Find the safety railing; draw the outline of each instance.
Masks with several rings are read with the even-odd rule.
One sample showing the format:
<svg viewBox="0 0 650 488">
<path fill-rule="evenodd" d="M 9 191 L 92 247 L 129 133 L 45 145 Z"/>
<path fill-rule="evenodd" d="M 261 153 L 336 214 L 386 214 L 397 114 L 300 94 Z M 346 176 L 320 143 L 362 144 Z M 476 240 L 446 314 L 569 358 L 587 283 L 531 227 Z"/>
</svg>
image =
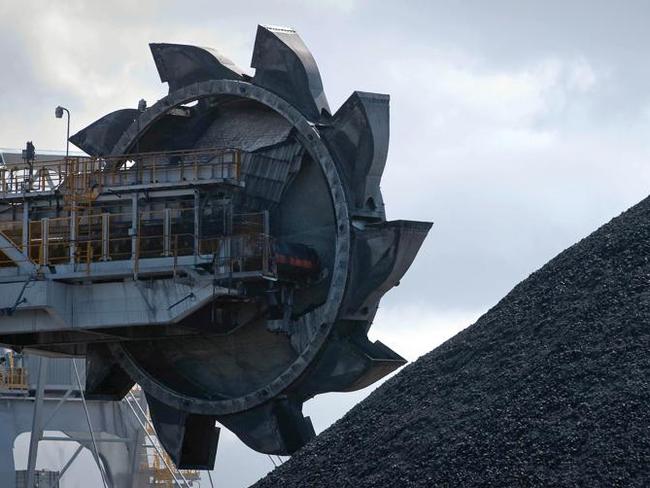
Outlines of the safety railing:
<svg viewBox="0 0 650 488">
<path fill-rule="evenodd" d="M 204 149 L 189 151 L 173 151 L 154 153 L 142 153 L 120 158 L 105 159 L 104 172 L 106 177 L 103 183 L 115 186 L 124 186 L 134 184 L 176 183 L 180 181 L 215 180 L 239 180 L 242 156 L 240 151 L 236 149 Z"/>
<path fill-rule="evenodd" d="M 166 208 L 140 211 L 134 229 L 131 213 L 83 212 L 71 217 L 47 218 L 29 221 L 27 243 L 27 259 L 41 266 L 62 264 L 72 262 L 84 266 L 89 272 L 91 263 L 107 261 L 135 260 L 136 264 L 141 260 L 150 258 L 173 257 L 175 267 L 179 257 L 197 255 L 213 263 L 215 271 L 219 274 L 254 272 L 273 275 L 276 271 L 272 250 L 273 238 L 264 232 L 267 227 L 265 213 L 235 214 L 229 223 L 202 226 L 195 232 L 195 212 L 193 208 Z M 4 230 L 13 236 L 12 240 L 22 242 L 22 222 L 0 222 L 0 232 Z M 0 267 L 17 265 L 4 254 L 0 245 Z M 72 238 L 73 227 L 77 238 Z M 16 243 L 16 249 L 21 249 L 20 244 Z M 73 217 L 76 225 L 71 225 Z"/>
<path fill-rule="evenodd" d="M 29 257 L 32 262 L 42 265 L 63 263 L 69 261 L 69 250 L 70 238 L 69 234 L 70 224 L 70 217 L 64 218 L 55 218 L 29 221 L 29 236 L 28 240 L 29 244 Z"/>
<path fill-rule="evenodd" d="M 138 224 L 138 258 L 167 257 L 174 255 L 191 255 L 195 253 L 194 208 L 168 208 L 160 210 L 147 210 L 140 212 Z"/>
<path fill-rule="evenodd" d="M 233 234 L 257 234 L 264 233 L 268 225 L 266 221 L 267 215 L 265 212 L 257 212 L 253 213 L 245 213 L 233 215 Z"/>
<path fill-rule="evenodd" d="M 131 154 L 126 156 L 89 158 L 81 157 L 69 157 L 61 160 L 14 167 L 0 167 L 0 198 L 19 194 L 58 190 L 68 198 L 88 198 L 92 195 L 96 196 L 106 187 L 126 187 L 135 185 L 178 184 L 205 181 L 240 181 L 242 153 L 236 149 L 213 148 L 188 151 L 174 151 Z"/>
<path fill-rule="evenodd" d="M 28 390 L 27 372 L 25 368 L 19 367 L 8 368 L 0 369 L 0 389 L 7 390 Z"/>
<path fill-rule="evenodd" d="M 264 234 L 248 234 L 232 236 L 200 239 L 200 254 L 205 255 L 212 255 L 216 274 L 227 275 L 238 273 L 258 272 L 267 275 L 276 275 L 276 267 L 272 252 L 272 237 Z"/>
<path fill-rule="evenodd" d="M 5 194 L 22 193 L 32 191 L 40 191 L 53 190 L 59 187 L 62 180 L 60 176 L 64 173 L 53 166 L 37 167 L 0 167 L 0 193 Z"/>
<path fill-rule="evenodd" d="M 122 260 L 129 260 L 132 256 L 132 244 L 134 239 L 132 235 L 131 213 L 112 213 L 105 212 L 97 214 L 81 215 L 76 217 L 76 228 L 77 236 L 75 244 L 75 262 L 80 263 L 89 263 L 101 261 Z"/>
</svg>

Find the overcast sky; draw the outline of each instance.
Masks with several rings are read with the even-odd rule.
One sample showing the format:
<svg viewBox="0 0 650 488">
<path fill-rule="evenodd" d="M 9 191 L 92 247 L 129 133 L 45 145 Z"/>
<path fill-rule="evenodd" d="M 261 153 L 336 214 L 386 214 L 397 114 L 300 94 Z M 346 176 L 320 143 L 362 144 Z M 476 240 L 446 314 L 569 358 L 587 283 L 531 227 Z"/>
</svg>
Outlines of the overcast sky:
<svg viewBox="0 0 650 488">
<path fill-rule="evenodd" d="M 647 195 L 650 184 L 650 67 L 646 51 L 650 43 L 650 3 L 646 1 L 412 1 L 388 2 L 352 0 L 226 2 L 214 1 L 70 1 L 44 2 L 2 0 L 0 7 L 0 147 L 21 147 L 31 139 L 39 150 L 65 148 L 65 123 L 54 118 L 54 107 L 59 103 L 71 109 L 73 133 L 107 112 L 136 105 L 141 97 L 151 104 L 166 94 L 148 50 L 148 42 L 178 42 L 218 48 L 242 67 L 249 67 L 257 23 L 296 27 L 317 60 L 332 110 L 336 110 L 354 89 L 391 94 L 391 147 L 382 186 L 389 219 L 430 220 L 436 222 L 415 264 L 398 288 L 386 295 L 371 334 L 413 360 L 475 320 L 521 280 L 553 256 Z M 267 457 L 251 452 L 231 435 L 222 436 L 214 481 L 222 488 L 244 487 L 272 467 Z M 328 395 L 309 402 L 306 407 L 319 432 L 369 392 L 347 395 Z M 86 486 L 69 481 L 63 487 Z"/>
</svg>

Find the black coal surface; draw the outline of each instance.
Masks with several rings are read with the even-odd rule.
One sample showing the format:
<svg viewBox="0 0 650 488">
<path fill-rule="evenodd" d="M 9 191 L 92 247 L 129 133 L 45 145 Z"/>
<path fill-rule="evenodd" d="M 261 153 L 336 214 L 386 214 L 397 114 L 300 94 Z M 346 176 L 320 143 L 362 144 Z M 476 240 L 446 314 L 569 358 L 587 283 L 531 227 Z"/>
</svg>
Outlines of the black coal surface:
<svg viewBox="0 0 650 488">
<path fill-rule="evenodd" d="M 254 486 L 259 487 L 343 487 L 516 486 L 650 486 L 650 199 L 645 200 L 559 255 L 521 283 L 473 325 L 400 372 L 289 460 Z"/>
</svg>

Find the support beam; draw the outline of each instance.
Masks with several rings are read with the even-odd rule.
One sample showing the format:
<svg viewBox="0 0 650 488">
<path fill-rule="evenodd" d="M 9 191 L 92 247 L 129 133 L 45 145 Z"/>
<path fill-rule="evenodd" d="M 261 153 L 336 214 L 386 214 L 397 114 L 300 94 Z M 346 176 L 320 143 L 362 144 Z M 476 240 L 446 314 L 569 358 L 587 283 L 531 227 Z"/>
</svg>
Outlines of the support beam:
<svg viewBox="0 0 650 488">
<path fill-rule="evenodd" d="M 39 264 L 45 266 L 49 265 L 49 219 L 44 217 L 41 221 L 41 255 L 39 260 Z"/>
<path fill-rule="evenodd" d="M 52 488 L 57 486 L 60 480 L 78 456 L 82 451 L 84 447 L 80 445 L 73 454 L 63 467 L 59 472 L 55 479 L 52 483 L 48 488 Z"/>
<path fill-rule="evenodd" d="M 195 191 L 194 196 L 194 254 L 196 258 L 200 253 L 199 228 L 200 230 L 200 195 L 198 191 Z"/>
<path fill-rule="evenodd" d="M 61 407 L 72 395 L 76 391 L 71 388 L 68 388 L 63 397 L 59 401 L 46 421 L 42 424 L 42 428 L 45 430 Z"/>
<path fill-rule="evenodd" d="M 30 207 L 29 203 L 26 199 L 23 203 L 23 208 L 22 231 L 22 251 L 23 255 L 27 258 L 29 257 L 29 211 Z"/>
<path fill-rule="evenodd" d="M 65 442 L 75 442 L 77 443 L 81 442 L 92 443 L 94 439 L 90 436 L 82 437 L 78 435 L 74 438 L 55 436 L 44 436 L 40 439 L 44 441 Z M 125 438 L 95 438 L 95 441 L 97 444 L 102 443 L 112 443 L 129 444 L 131 441 L 131 439 Z"/>
<path fill-rule="evenodd" d="M 102 234 L 101 257 L 102 261 L 110 261 L 110 214 L 106 213 L 102 213 Z"/>
<path fill-rule="evenodd" d="M 167 257 L 171 255 L 171 208 L 164 208 L 163 233 L 163 256 Z"/>
<path fill-rule="evenodd" d="M 76 363 L 74 359 L 72 359 L 72 365 L 74 370 L 75 376 L 81 397 L 83 408 L 85 414 L 92 445 L 93 449 L 91 452 L 93 454 L 100 472 L 104 486 L 104 488 L 108 488 L 107 476 L 103 465 L 100 458 L 95 436 L 89 412 L 88 405 L 87 405 L 80 377 Z"/>
<path fill-rule="evenodd" d="M 131 218 L 132 220 L 130 234 L 131 232 L 131 255 L 134 265 L 138 255 L 137 248 L 138 241 L 137 236 L 139 224 L 138 220 L 138 194 L 136 193 L 132 195 L 132 207 Z"/>
<path fill-rule="evenodd" d="M 12 260 L 19 269 L 21 273 L 30 273 L 34 271 L 34 265 L 29 260 L 28 256 L 21 251 L 8 237 L 0 231 L 0 249 L 8 258 Z M 28 250 L 28 246 L 23 248 Z"/>
<path fill-rule="evenodd" d="M 27 474 L 27 487 L 33 487 L 35 479 L 35 472 L 39 442 L 42 436 L 42 412 L 44 393 L 47 371 L 47 367 L 48 361 L 39 356 L 38 361 L 38 381 L 36 390 L 33 416 L 31 434 L 28 457 Z"/>
<path fill-rule="evenodd" d="M 76 202 L 73 201 L 70 213 L 70 237 L 69 254 L 70 262 L 73 266 L 75 263 L 76 252 L 77 234 L 77 215 Z"/>
</svg>

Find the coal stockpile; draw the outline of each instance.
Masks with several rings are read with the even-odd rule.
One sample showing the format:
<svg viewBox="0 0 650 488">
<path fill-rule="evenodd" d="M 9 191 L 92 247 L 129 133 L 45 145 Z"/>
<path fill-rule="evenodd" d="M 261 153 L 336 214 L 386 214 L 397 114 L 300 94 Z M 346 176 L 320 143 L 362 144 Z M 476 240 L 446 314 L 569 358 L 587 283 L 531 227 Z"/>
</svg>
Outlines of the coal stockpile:
<svg viewBox="0 0 650 488">
<path fill-rule="evenodd" d="M 645 200 L 559 255 L 521 283 L 473 325 L 400 372 L 270 475 L 256 484 L 256 488 L 289 487 L 572 486 L 650 486 L 650 199 Z"/>
</svg>

